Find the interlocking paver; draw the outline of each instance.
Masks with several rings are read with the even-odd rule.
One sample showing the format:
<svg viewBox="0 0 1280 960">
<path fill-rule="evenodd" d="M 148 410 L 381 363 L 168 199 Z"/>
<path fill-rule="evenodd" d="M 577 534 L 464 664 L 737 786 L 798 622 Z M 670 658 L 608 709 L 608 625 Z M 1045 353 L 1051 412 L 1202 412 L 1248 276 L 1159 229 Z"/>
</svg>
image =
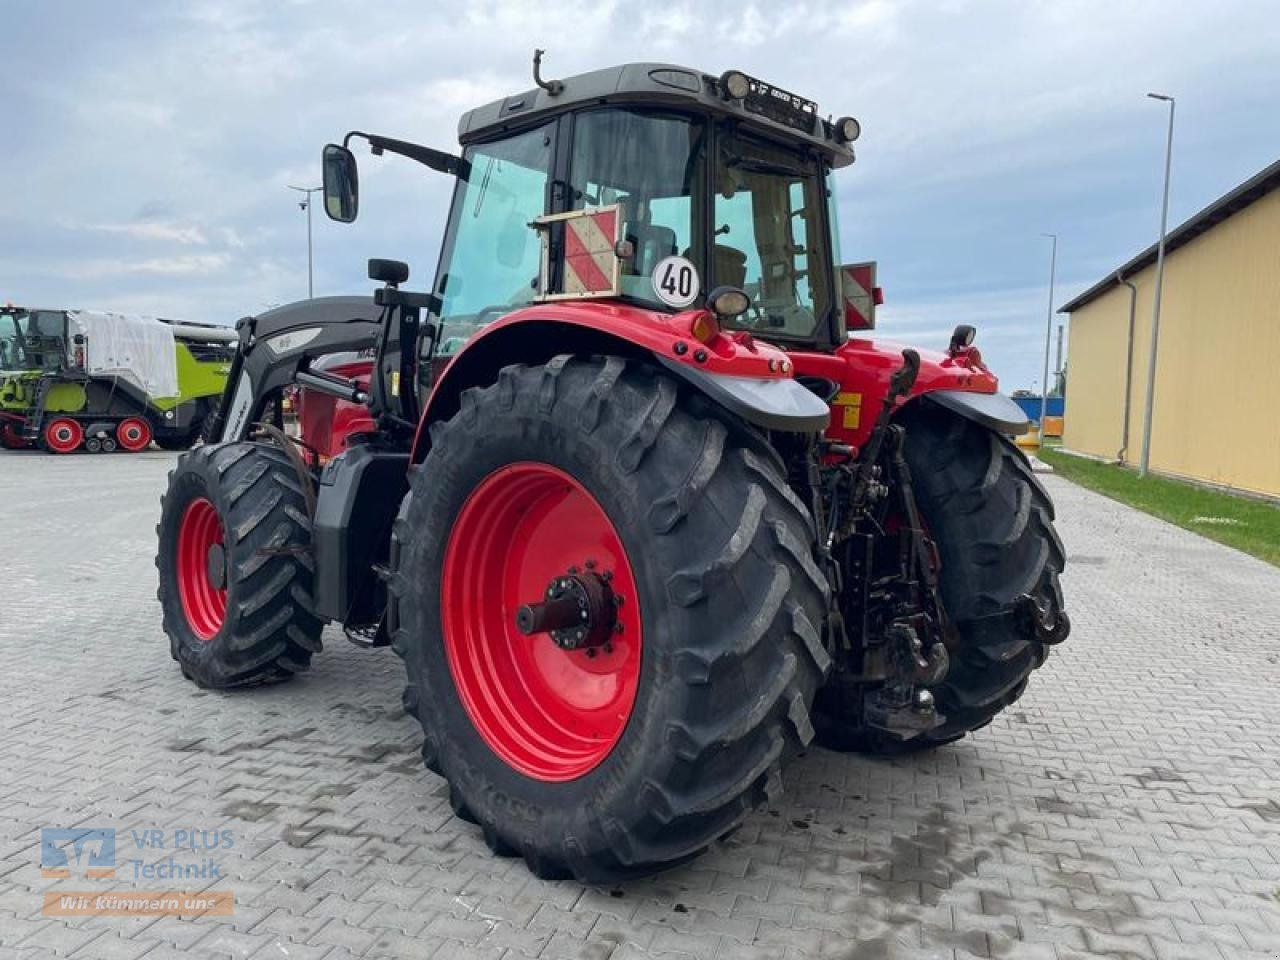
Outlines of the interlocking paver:
<svg viewBox="0 0 1280 960">
<path fill-rule="evenodd" d="M 1274 956 L 1280 944 L 1280 713 L 1265 693 L 1280 684 L 1280 571 L 1049 477 L 1070 562 L 1064 583 L 1075 628 L 1016 704 L 978 735 L 930 754 L 878 761 L 815 750 L 790 768 L 780 806 L 753 815 L 736 834 L 687 867 L 614 889 L 538 881 L 518 861 L 491 857 L 475 829 L 453 817 L 444 785 L 417 762 L 418 732 L 399 706 L 402 670 L 389 650 L 358 651 L 331 629 L 311 671 L 290 684 L 231 694 L 196 690 L 168 658 L 154 597 L 153 526 L 170 454 L 94 458 L 0 454 L 0 503 L 21 505 L 0 517 L 6 583 L 0 633 L 0 955 L 120 960 L 226 956 L 299 960 L 387 957 L 776 960 L 1091 956 L 1099 953 L 1165 959 Z M 139 890 L 127 861 L 160 862 L 173 851 L 136 849 L 132 830 L 231 830 L 235 845 L 217 855 L 223 878 L 189 885 L 235 892 L 233 917 L 41 918 L 41 894 L 69 883 L 39 876 L 40 827 L 116 827 L 122 868 L 110 890 Z"/>
</svg>

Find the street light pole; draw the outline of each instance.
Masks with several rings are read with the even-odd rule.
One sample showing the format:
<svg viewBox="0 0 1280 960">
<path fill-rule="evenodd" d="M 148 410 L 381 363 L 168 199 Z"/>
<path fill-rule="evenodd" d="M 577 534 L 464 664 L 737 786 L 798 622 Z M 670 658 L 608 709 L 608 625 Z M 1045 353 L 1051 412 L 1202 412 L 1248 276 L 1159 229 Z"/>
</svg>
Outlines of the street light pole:
<svg viewBox="0 0 1280 960">
<path fill-rule="evenodd" d="M 1047 412 L 1048 383 L 1053 314 L 1054 287 L 1056 268 L 1056 249 L 1058 237 L 1054 234 L 1045 233 L 1040 236 L 1052 239 L 1048 302 L 1047 310 L 1043 376 L 1041 390 L 1042 396 L 1039 427 L 1040 441 L 1043 445 L 1045 437 L 1045 420 Z"/>
<path fill-rule="evenodd" d="M 1148 93 L 1147 97 L 1168 103 L 1169 107 L 1162 208 L 1158 246 L 1147 381 L 1146 388 L 1143 434 L 1138 475 L 1144 477 L 1148 474 L 1152 427 L 1161 301 L 1164 269 L 1165 243 L 1170 186 L 1171 164 L 1175 107 L 1176 103 L 1173 97 L 1156 93 Z"/>
<path fill-rule="evenodd" d="M 304 199 L 299 202 L 299 207 L 307 213 L 307 251 L 308 273 L 308 299 L 314 298 L 313 283 L 313 262 L 311 194 L 320 191 L 322 187 L 307 188 L 290 185 L 289 188 L 304 194 Z"/>
</svg>

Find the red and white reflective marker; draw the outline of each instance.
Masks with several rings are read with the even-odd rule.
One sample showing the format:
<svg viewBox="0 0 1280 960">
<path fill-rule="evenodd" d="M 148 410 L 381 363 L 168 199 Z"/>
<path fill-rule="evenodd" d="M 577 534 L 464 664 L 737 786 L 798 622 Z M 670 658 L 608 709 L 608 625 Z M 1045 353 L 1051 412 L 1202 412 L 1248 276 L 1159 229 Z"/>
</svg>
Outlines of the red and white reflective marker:
<svg viewBox="0 0 1280 960">
<path fill-rule="evenodd" d="M 116 437 L 120 447 L 127 452 L 139 452 L 149 447 L 152 437 L 152 431 L 150 425 L 145 419 L 138 417 L 130 417 L 120 423 L 116 431 Z"/>
<path fill-rule="evenodd" d="M 845 265 L 840 266 L 841 289 L 846 330 L 870 330 L 875 328 L 875 306 L 882 301 L 876 283 L 876 261 Z"/>
<path fill-rule="evenodd" d="M 614 291 L 618 260 L 615 250 L 619 211 L 616 205 L 604 209 L 565 220 L 565 261 L 564 294 L 608 293 Z"/>
</svg>

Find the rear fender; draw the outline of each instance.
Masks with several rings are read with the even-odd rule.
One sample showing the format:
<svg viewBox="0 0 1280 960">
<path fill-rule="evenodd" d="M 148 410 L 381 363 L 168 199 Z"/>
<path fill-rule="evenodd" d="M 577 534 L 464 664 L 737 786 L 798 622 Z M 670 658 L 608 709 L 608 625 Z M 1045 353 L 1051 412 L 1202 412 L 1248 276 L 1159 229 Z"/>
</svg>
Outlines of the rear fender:
<svg viewBox="0 0 1280 960">
<path fill-rule="evenodd" d="M 903 345 L 881 340 L 851 338 L 833 353 L 791 352 L 797 377 L 829 381 L 833 386 L 831 423 L 826 435 L 829 439 L 859 448 L 867 441 L 889 388 L 890 376 L 901 367 Z M 920 370 L 910 394 L 898 401 L 898 409 L 925 396 L 962 416 L 1002 433 L 1025 433 L 1029 422 L 1013 402 L 998 392 L 998 378 L 985 367 L 978 352 L 971 348 L 953 355 L 918 349 L 921 359 Z"/>
<path fill-rule="evenodd" d="M 414 446 L 413 463 L 424 459 L 430 446 L 429 425 L 448 419 L 459 410 L 463 391 L 495 382 L 500 369 L 511 364 L 542 364 L 561 354 L 612 355 L 654 363 L 738 416 L 767 429 L 822 432 L 829 418 L 829 408 L 791 377 L 789 356 L 776 348 L 747 338 L 718 334 L 705 344 L 691 337 L 691 325 L 704 311 L 697 310 L 671 315 L 617 303 L 596 301 L 535 306 L 512 312 L 475 335 L 439 375 L 426 402 Z"/>
</svg>

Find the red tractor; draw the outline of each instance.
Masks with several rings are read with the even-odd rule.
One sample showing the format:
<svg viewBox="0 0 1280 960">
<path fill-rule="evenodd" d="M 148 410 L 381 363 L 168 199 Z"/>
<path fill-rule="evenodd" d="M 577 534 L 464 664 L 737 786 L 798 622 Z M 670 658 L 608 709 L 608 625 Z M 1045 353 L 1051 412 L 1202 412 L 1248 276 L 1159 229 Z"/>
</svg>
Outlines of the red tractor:
<svg viewBox="0 0 1280 960">
<path fill-rule="evenodd" d="M 173 656 L 196 684 L 220 688 L 281 680 L 307 668 L 330 621 L 363 646 L 392 645 L 407 669 L 404 708 L 422 723 L 426 766 L 448 780 L 456 814 L 478 824 L 494 852 L 521 855 L 538 876 L 610 882 L 689 859 L 778 793 L 783 765 L 811 742 L 887 755 L 939 746 L 981 727 L 1022 694 L 1030 674 L 1069 630 L 1058 579 L 1065 560 L 1049 498 L 1010 438 L 1028 424 L 979 357 L 972 328 L 958 327 L 944 355 L 848 336 L 836 241 L 833 171 L 853 163 L 854 119 L 824 120 L 812 102 L 734 70 L 717 77 L 672 65 L 636 64 L 545 82 L 534 65 L 535 88 L 468 112 L 460 122 L 461 156 L 358 131 L 323 151 L 326 213 L 349 223 L 359 207 L 353 140 L 414 160 L 457 181 L 432 292 L 405 291 L 405 263 L 370 260 L 376 296 L 308 300 L 240 321 L 238 350 L 211 444 L 183 455 L 171 477 L 159 527 L 160 599 Z M 279 430 L 284 391 L 302 390 L 300 440 Z"/>
</svg>

